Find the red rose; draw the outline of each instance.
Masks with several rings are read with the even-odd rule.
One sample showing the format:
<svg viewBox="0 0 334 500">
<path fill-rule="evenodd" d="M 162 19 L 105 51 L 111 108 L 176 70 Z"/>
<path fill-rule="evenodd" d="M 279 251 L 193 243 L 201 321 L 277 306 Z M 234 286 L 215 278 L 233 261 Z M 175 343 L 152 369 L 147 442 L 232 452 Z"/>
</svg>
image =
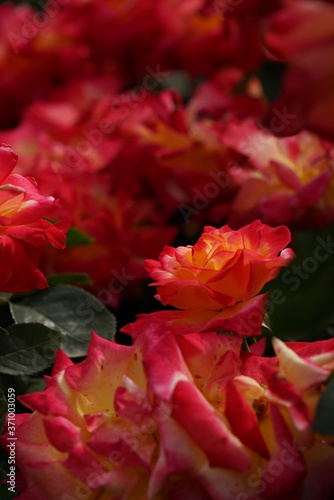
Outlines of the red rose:
<svg viewBox="0 0 334 500">
<path fill-rule="evenodd" d="M 54 225 L 41 218 L 49 215 L 57 202 L 53 197 L 45 197 L 39 192 L 33 179 L 11 173 L 17 162 L 17 156 L 9 146 L 2 144 L 0 148 L 0 248 L 1 255 L 0 266 L 0 290 L 4 292 L 21 292 L 30 290 L 36 287 L 41 289 L 47 287 L 47 282 L 43 274 L 38 268 L 39 248 L 49 243 L 56 248 L 65 248 L 66 239 L 65 234 L 70 224 L 65 221 Z"/>
</svg>

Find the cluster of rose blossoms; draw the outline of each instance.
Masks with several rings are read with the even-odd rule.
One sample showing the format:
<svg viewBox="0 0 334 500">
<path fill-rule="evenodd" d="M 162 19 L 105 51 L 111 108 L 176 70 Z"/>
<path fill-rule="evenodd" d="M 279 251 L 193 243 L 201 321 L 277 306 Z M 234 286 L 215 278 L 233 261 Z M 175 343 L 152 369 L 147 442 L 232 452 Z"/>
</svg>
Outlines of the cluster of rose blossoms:
<svg viewBox="0 0 334 500">
<path fill-rule="evenodd" d="M 148 314 L 124 329 L 132 334 L 133 346 L 124 346 L 99 337 L 93 332 L 86 360 L 75 364 L 59 349 L 51 376 L 46 377 L 45 391 L 20 396 L 19 401 L 34 412 L 19 415 L 16 451 L 24 491 L 17 497 L 25 500 L 92 499 L 185 499 L 254 500 L 272 498 L 284 500 L 330 498 L 334 490 L 332 470 L 334 465 L 334 449 L 330 440 L 312 431 L 314 413 L 325 383 L 334 367 L 334 340 L 309 343 L 272 341 L 276 357 L 268 358 L 241 350 L 243 324 L 248 321 L 252 327 L 252 313 L 260 314 L 263 297 L 256 294 L 294 257 L 292 250 L 284 249 L 290 238 L 289 230 L 283 226 L 272 228 L 257 221 L 237 231 L 207 227 L 194 247 L 165 247 L 158 261 L 148 260 L 147 267 L 158 288 L 158 299 L 179 309 Z M 6 433 L 0 440 L 6 445 Z"/>
<path fill-rule="evenodd" d="M 334 366 L 334 340 L 307 343 L 272 341 L 275 357 L 264 357 L 263 341 L 255 342 L 248 353 L 242 347 L 245 337 L 259 337 L 269 296 L 261 291 L 293 258 L 289 229 L 319 228 L 334 223 L 334 88 L 334 6 L 331 1 L 293 0 L 85 0 L 48 0 L 41 11 L 27 5 L 0 4 L 0 89 L 3 102 L 0 113 L 0 291 L 11 293 L 47 288 L 46 275 L 63 272 L 86 272 L 92 279 L 91 289 L 104 303 L 116 308 L 127 294 L 135 298 L 148 271 L 158 289 L 157 297 L 169 309 L 138 316 L 138 320 L 122 329 L 133 338 L 131 347 L 112 342 L 93 333 L 86 360 L 75 364 L 59 349 L 44 391 L 21 396 L 19 401 L 33 412 L 16 415 L 18 499 L 25 500 L 147 500 L 314 500 L 331 500 L 334 495 L 334 439 L 314 432 L 312 425 L 319 400 Z M 259 77 L 259 69 L 267 60 L 284 61 L 285 67 L 280 97 L 269 104 Z M 70 223 L 92 241 L 84 246 L 64 247 Z M 171 247 L 177 236 L 198 235 L 205 228 L 195 245 Z M 114 276 L 126 282 L 128 286 L 114 286 Z M 6 431 L 0 441 L 6 447 Z"/>
</svg>

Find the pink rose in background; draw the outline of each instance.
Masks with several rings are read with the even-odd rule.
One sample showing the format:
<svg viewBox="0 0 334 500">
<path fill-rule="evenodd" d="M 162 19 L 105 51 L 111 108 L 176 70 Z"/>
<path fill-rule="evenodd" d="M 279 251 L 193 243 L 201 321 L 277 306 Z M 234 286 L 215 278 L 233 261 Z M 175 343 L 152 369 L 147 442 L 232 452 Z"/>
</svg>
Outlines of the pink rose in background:
<svg viewBox="0 0 334 500">
<path fill-rule="evenodd" d="M 334 32 L 333 28 L 334 20 L 334 5 L 330 2 L 306 0 L 306 1 L 288 1 L 285 7 L 266 19 L 263 26 L 263 45 L 269 57 L 287 63 L 287 71 L 284 77 L 282 93 L 265 114 L 262 120 L 262 125 L 276 135 L 285 136 L 296 134 L 302 129 L 307 129 L 320 134 L 330 140 L 334 140 L 333 114 L 334 110 Z"/>
<path fill-rule="evenodd" d="M 246 161 L 235 170 L 233 175 L 235 184 L 240 186 L 232 203 L 214 207 L 212 213 L 213 217 L 219 219 L 219 213 L 226 215 L 230 224 L 235 228 L 250 222 L 256 218 L 260 218 L 262 222 L 273 225 L 284 224 L 291 228 L 300 227 L 320 227 L 334 222 L 334 197 L 333 144 L 310 132 L 303 131 L 294 136 L 279 138 L 258 128 L 254 120 L 248 119 L 242 121 L 233 119 L 227 124 L 223 137 L 223 143 L 246 157 Z"/>
</svg>

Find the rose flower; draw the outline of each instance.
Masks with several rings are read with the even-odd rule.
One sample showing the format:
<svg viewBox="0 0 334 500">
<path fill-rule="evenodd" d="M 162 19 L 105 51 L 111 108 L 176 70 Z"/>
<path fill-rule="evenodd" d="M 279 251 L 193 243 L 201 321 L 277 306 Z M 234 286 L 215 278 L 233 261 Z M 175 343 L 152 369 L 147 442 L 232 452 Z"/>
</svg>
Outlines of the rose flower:
<svg viewBox="0 0 334 500">
<path fill-rule="evenodd" d="M 47 385 L 44 391 L 21 396 L 20 401 L 34 412 L 18 415 L 16 427 L 16 458 L 20 473 L 16 480 L 20 499 L 52 500 L 80 498 L 111 500 L 129 499 L 168 500 L 184 499 L 243 500 L 260 500 L 268 498 L 297 500 L 316 497 L 330 499 L 334 489 L 332 470 L 334 462 L 334 451 L 330 440 L 313 432 L 312 423 L 321 393 L 334 365 L 334 340 L 287 345 L 275 338 L 273 345 L 277 357 L 266 358 L 250 355 L 245 359 L 240 358 L 241 337 L 215 334 L 161 335 L 159 329 L 163 325 L 151 323 L 150 328 L 143 330 L 133 346 L 122 346 L 93 334 L 86 359 L 76 365 L 59 349 L 52 375 L 46 378 Z M 1 445 L 6 448 L 8 435 L 1 437 Z"/>
<path fill-rule="evenodd" d="M 245 162 L 244 166 L 234 170 L 234 182 L 239 186 L 239 190 L 232 203 L 214 207 L 215 215 L 219 218 L 219 213 L 227 217 L 228 223 L 235 227 L 239 227 L 257 218 L 266 223 L 274 226 L 284 224 L 290 228 L 295 227 L 320 227 L 334 222 L 334 202 L 333 143 L 324 140 L 320 137 L 305 130 L 294 136 L 279 138 L 258 128 L 252 119 L 244 120 L 231 120 L 227 126 L 224 135 L 224 143 L 235 151 L 245 156 Z"/>
<path fill-rule="evenodd" d="M 2 144 L 0 148 L 0 250 L 1 254 L 0 269 L 0 291 L 9 293 L 29 291 L 35 287 L 42 289 L 47 287 L 47 282 L 42 272 L 38 269 L 39 253 L 39 248 L 47 244 L 59 249 L 65 247 L 66 239 L 65 234 L 69 226 L 67 220 L 53 225 L 42 218 L 49 216 L 57 202 L 52 196 L 46 197 L 39 192 L 33 179 L 11 173 L 17 162 L 17 156 L 9 146 Z"/>
<path fill-rule="evenodd" d="M 290 231 L 284 226 L 271 228 L 258 220 L 236 232 L 227 226 L 217 229 L 208 226 L 196 244 L 192 246 L 174 248 L 166 246 L 159 257 L 159 261 L 146 260 L 146 267 L 158 288 L 157 297 L 164 305 L 168 304 L 182 310 L 152 313 L 156 318 L 167 323 L 169 329 L 178 333 L 188 333 L 199 331 L 230 330 L 242 335 L 258 335 L 261 331 L 261 327 L 265 313 L 265 294 L 258 295 L 266 283 L 277 276 L 282 266 L 287 266 L 294 256 L 292 249 L 284 249 L 290 240 Z M 138 315 L 139 322 L 126 326 L 124 331 L 134 336 L 151 315 Z"/>
</svg>

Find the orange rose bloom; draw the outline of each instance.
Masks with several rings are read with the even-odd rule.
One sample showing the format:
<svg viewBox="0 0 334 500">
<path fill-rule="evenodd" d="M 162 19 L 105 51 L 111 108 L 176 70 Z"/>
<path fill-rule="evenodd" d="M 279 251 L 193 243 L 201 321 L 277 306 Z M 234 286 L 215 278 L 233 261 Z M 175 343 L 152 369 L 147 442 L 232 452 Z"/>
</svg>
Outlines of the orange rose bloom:
<svg viewBox="0 0 334 500">
<path fill-rule="evenodd" d="M 157 297 L 164 305 L 169 304 L 181 310 L 160 311 L 145 315 L 138 315 L 135 323 L 128 325 L 121 330 L 131 335 L 134 340 L 147 323 L 154 320 L 163 323 L 166 329 L 177 335 L 198 332 L 231 331 L 240 335 L 255 336 L 261 334 L 262 325 L 266 310 L 267 294 L 258 295 L 266 283 L 277 276 L 282 266 L 287 266 L 294 257 L 292 249 L 284 249 L 290 240 L 290 232 L 284 225 L 273 229 L 257 220 L 235 232 L 227 226 L 217 229 L 209 226 L 204 228 L 204 232 L 196 244 L 192 246 L 174 248 L 166 246 L 159 257 L 159 261 L 146 260 L 146 268 L 158 287 Z"/>
<path fill-rule="evenodd" d="M 194 246 L 180 247 L 174 248 L 166 246 L 159 257 L 159 262 L 152 260 L 146 260 L 146 268 L 158 287 L 159 292 L 156 297 L 165 305 L 169 304 L 180 309 L 205 309 L 220 310 L 226 307 L 231 307 L 238 303 L 247 301 L 258 294 L 266 283 L 277 276 L 282 266 L 286 266 L 293 258 L 295 253 L 290 249 L 283 250 L 290 240 L 290 233 L 287 227 L 270 228 L 259 221 L 255 222 L 236 231 L 232 231 L 227 225 L 219 229 L 208 226 L 204 228 L 204 233 Z"/>
</svg>

